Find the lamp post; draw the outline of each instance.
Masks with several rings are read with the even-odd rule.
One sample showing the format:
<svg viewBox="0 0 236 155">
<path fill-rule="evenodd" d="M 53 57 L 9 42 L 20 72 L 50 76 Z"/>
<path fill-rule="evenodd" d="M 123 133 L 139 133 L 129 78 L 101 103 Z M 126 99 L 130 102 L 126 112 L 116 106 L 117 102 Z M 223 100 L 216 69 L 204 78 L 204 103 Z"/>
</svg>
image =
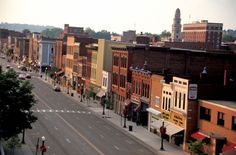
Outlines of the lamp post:
<svg viewBox="0 0 236 155">
<path fill-rule="evenodd" d="M 164 127 L 164 120 L 161 127 L 160 126 L 161 140 L 161 146 L 160 150 L 164 151 L 163 142 L 164 137 L 166 133 L 166 127 Z"/>
<path fill-rule="evenodd" d="M 81 83 L 80 86 L 81 99 L 80 102 L 82 102 L 83 94 L 83 83 Z"/>
<path fill-rule="evenodd" d="M 102 96 L 101 101 L 102 107 L 103 105 L 103 110 L 102 115 L 105 115 L 105 96 Z"/>
<path fill-rule="evenodd" d="M 45 71 L 45 80 L 47 80 L 47 70 L 48 68 L 46 66 Z"/>
<path fill-rule="evenodd" d="M 126 128 L 126 120 L 127 112 L 126 105 L 123 112 L 124 116 L 124 123 L 123 127 Z"/>
<path fill-rule="evenodd" d="M 46 152 L 45 141 L 46 138 L 43 136 L 41 137 L 42 141 L 42 146 L 41 144 L 40 149 L 42 153 L 42 155 L 44 155 L 44 152 Z"/>
</svg>

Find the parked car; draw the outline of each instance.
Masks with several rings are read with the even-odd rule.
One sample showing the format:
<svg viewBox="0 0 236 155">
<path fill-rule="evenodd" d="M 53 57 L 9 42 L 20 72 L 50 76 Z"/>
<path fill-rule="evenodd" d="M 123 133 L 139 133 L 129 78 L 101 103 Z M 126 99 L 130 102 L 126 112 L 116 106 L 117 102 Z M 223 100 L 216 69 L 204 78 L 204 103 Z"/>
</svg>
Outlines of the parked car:
<svg viewBox="0 0 236 155">
<path fill-rule="evenodd" d="M 27 79 L 31 79 L 31 75 L 30 74 L 26 74 L 25 76 Z"/>
<path fill-rule="evenodd" d="M 19 74 L 18 78 L 22 80 L 25 80 L 26 76 L 25 74 Z"/>
<path fill-rule="evenodd" d="M 7 65 L 6 68 L 8 69 L 12 66 L 9 65 Z"/>
<path fill-rule="evenodd" d="M 61 90 L 59 85 L 55 85 L 53 88 L 55 92 L 56 91 L 60 92 Z"/>
</svg>

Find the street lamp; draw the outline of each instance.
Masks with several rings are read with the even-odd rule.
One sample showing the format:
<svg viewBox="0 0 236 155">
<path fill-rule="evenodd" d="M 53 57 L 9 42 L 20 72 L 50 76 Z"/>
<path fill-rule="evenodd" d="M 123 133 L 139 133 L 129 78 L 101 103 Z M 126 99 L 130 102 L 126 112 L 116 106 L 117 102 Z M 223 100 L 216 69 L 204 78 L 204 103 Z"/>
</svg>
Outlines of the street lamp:
<svg viewBox="0 0 236 155">
<path fill-rule="evenodd" d="M 40 149 L 42 153 L 42 155 L 44 154 L 45 151 L 46 153 L 45 140 L 46 138 L 43 136 L 41 137 L 42 141 L 42 146 L 41 144 Z"/>
<path fill-rule="evenodd" d="M 106 95 L 102 96 L 101 101 L 102 107 L 103 105 L 103 110 L 102 115 L 105 115 L 105 96 Z"/>
<path fill-rule="evenodd" d="M 166 133 L 166 127 L 164 127 L 164 120 L 161 127 L 160 126 L 161 140 L 161 146 L 160 150 L 164 151 L 163 142 L 164 137 Z"/>
<path fill-rule="evenodd" d="M 46 66 L 45 71 L 45 80 L 47 80 L 47 70 L 48 68 Z"/>
<path fill-rule="evenodd" d="M 127 110 L 126 105 L 123 111 L 124 117 L 124 123 L 123 127 L 126 128 L 126 122 Z"/>
</svg>

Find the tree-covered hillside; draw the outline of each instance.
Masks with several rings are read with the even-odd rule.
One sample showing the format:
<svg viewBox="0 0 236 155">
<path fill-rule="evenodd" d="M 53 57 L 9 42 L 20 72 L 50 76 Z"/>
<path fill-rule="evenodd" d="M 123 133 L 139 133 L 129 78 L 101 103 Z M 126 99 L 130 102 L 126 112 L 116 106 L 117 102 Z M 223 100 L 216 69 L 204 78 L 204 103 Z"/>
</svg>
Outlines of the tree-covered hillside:
<svg viewBox="0 0 236 155">
<path fill-rule="evenodd" d="M 50 26 L 45 26 L 37 25 L 25 24 L 13 23 L 9 23 L 1 22 L 0 24 L 0 28 L 6 28 L 4 29 L 14 30 L 20 32 L 21 32 L 25 29 L 31 30 L 29 31 L 32 32 L 39 32 L 39 33 L 44 30 L 47 29 L 51 29 L 56 27 Z"/>
</svg>

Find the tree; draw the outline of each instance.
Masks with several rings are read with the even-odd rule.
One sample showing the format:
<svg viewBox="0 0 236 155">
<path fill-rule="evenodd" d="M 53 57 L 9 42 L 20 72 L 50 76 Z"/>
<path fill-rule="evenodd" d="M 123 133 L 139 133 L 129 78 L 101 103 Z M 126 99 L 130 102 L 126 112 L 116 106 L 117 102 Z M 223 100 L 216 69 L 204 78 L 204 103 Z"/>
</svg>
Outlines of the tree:
<svg viewBox="0 0 236 155">
<path fill-rule="evenodd" d="M 25 29 L 21 32 L 23 33 L 25 37 L 30 37 L 31 35 L 31 33 L 29 29 Z"/>
<path fill-rule="evenodd" d="M 10 69 L 9 71 L 0 73 L 0 103 L 1 101 L 0 108 L 0 138 L 8 139 L 11 137 L 15 136 L 20 133 L 25 129 L 31 129 L 31 123 L 35 122 L 37 119 L 30 110 L 32 106 L 36 103 L 36 101 L 33 94 L 32 93 L 33 86 L 28 82 L 30 81 L 24 81 L 18 80 L 15 71 Z"/>
<path fill-rule="evenodd" d="M 162 32 L 160 35 L 161 38 L 170 37 L 171 35 L 172 34 L 168 31 L 165 30 L 163 31 Z"/>
<path fill-rule="evenodd" d="M 14 151 L 16 147 L 17 148 L 21 147 L 21 145 L 20 140 L 18 136 L 14 136 L 12 137 L 8 140 L 6 145 L 8 149 L 9 148 L 11 151 L 12 149 L 13 155 L 14 155 Z"/>
<path fill-rule="evenodd" d="M 203 149 L 203 144 L 205 144 L 201 141 L 196 141 L 192 142 L 192 140 L 189 144 L 189 147 L 192 152 L 193 153 L 197 155 L 208 155 L 202 151 Z"/>
<path fill-rule="evenodd" d="M 41 34 L 43 37 L 56 38 L 60 35 L 58 34 L 60 34 L 64 31 L 60 28 L 56 28 L 48 29 L 49 28 L 46 29 L 42 31 L 41 30 Z"/>
<path fill-rule="evenodd" d="M 110 32 L 106 31 L 108 30 L 103 30 L 96 32 L 90 28 L 89 27 L 85 29 L 85 32 L 91 37 L 97 39 L 103 39 L 110 40 L 111 39 Z"/>
</svg>

